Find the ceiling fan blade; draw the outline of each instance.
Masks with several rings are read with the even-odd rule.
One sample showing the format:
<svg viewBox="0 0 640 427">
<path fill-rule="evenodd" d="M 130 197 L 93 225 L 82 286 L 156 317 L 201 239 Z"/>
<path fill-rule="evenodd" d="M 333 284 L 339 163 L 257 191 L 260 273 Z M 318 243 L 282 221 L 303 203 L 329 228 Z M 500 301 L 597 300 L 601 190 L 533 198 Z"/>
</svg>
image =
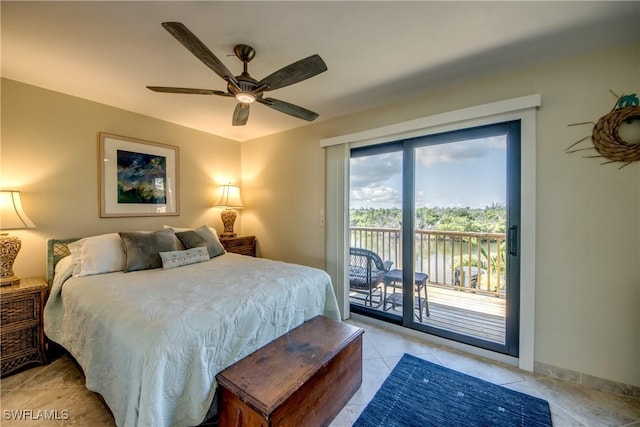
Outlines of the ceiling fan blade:
<svg viewBox="0 0 640 427">
<path fill-rule="evenodd" d="M 246 124 L 249 116 L 250 108 L 250 104 L 238 103 L 234 111 L 232 123 L 233 126 L 242 126 Z"/>
<path fill-rule="evenodd" d="M 189 94 L 210 95 L 215 94 L 217 95 L 222 94 L 226 94 L 226 92 L 219 91 L 215 90 L 204 89 L 186 88 L 170 87 L 154 86 L 147 86 L 147 88 L 153 91 L 166 93 Z"/>
<path fill-rule="evenodd" d="M 315 120 L 319 115 L 316 113 L 299 106 L 283 101 L 271 98 L 262 98 L 257 101 L 267 106 L 276 110 L 284 113 L 304 120 L 311 121 Z"/>
<path fill-rule="evenodd" d="M 233 97 L 235 96 L 231 93 L 217 90 L 213 90 L 213 94 L 220 96 L 229 97 Z"/>
<path fill-rule="evenodd" d="M 222 78 L 227 81 L 231 80 L 235 82 L 236 80 L 232 73 L 225 66 L 209 49 L 205 44 L 201 41 L 185 26 L 179 22 L 165 22 L 161 25 L 192 53 L 206 65 Z"/>
<path fill-rule="evenodd" d="M 266 90 L 272 90 L 284 87 L 307 79 L 323 72 L 327 70 L 327 66 L 319 55 L 315 54 L 287 66 L 277 71 L 266 77 L 258 83 L 258 86 L 265 84 L 269 86 Z"/>
</svg>

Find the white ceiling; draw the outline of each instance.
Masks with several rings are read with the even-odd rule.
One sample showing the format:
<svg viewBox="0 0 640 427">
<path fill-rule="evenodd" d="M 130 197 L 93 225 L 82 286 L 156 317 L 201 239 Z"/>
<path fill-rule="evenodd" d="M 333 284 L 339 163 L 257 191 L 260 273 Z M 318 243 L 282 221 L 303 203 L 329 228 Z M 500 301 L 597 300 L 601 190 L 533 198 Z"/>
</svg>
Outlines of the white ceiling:
<svg viewBox="0 0 640 427">
<path fill-rule="evenodd" d="M 525 66 L 569 55 L 640 41 L 640 2 L 480 2 L 381 1 L 273 2 L 227 2 L 207 1 L 185 2 L 57 2 L 1 1 L 2 76 L 11 79 L 147 115 L 239 141 L 251 139 L 309 124 L 260 105 L 253 105 L 247 126 L 230 126 L 235 100 L 223 97 L 156 93 L 145 89 L 146 85 L 189 87 L 225 90 L 227 85 L 160 26 L 163 21 L 181 21 L 212 50 L 233 73 L 240 74 L 243 64 L 233 56 L 233 46 L 240 43 L 252 45 L 258 53 L 249 66 L 249 73 L 258 80 L 284 66 L 317 52 L 329 66 L 326 72 L 297 84 L 269 92 L 268 96 L 296 104 L 321 114 L 316 122 L 378 106 L 466 78 Z"/>
</svg>

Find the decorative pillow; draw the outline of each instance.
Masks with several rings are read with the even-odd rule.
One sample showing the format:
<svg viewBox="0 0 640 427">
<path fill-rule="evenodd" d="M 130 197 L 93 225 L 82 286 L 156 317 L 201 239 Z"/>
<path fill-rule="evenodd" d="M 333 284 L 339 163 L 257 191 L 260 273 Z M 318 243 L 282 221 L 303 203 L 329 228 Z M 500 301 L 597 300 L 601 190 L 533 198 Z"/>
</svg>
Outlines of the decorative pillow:
<svg viewBox="0 0 640 427">
<path fill-rule="evenodd" d="M 175 227 L 170 226 L 166 225 L 162 225 L 164 229 L 173 229 L 175 233 L 193 230 L 193 228 Z M 177 250 L 182 250 L 186 249 L 186 248 L 183 243 L 179 240 L 177 236 L 176 235 L 177 246 Z M 215 237 L 218 242 L 220 242 L 218 234 L 216 229 L 212 227 L 208 227 L 209 229 Z M 222 246 L 221 242 L 220 245 Z"/>
<path fill-rule="evenodd" d="M 126 257 L 125 272 L 157 268 L 162 267 L 162 260 L 158 252 L 167 252 L 176 250 L 176 243 L 173 230 L 167 229 L 151 232 L 119 232 Z"/>
<path fill-rule="evenodd" d="M 186 231 L 194 230 L 194 228 L 184 227 L 175 227 L 166 225 L 162 225 L 164 229 L 173 229 L 175 233 Z M 208 227 L 204 225 L 201 227 L 206 228 L 208 228 L 216 238 L 219 241 L 219 237 L 216 229 L 212 227 Z"/>
<path fill-rule="evenodd" d="M 68 245 L 73 263 L 75 264 L 72 276 L 76 277 L 120 271 L 124 269 L 126 259 L 121 238 L 117 233 L 110 233 L 101 235 L 84 238 L 77 241 L 73 242 Z"/>
<path fill-rule="evenodd" d="M 175 233 L 176 235 L 186 248 L 193 248 L 202 246 L 206 246 L 209 253 L 210 259 L 225 253 L 224 247 L 222 245 L 215 234 L 207 226 L 203 226 L 196 229 L 185 231 Z"/>
<path fill-rule="evenodd" d="M 176 232 L 190 230 L 187 228 L 177 228 L 165 225 L 164 224 L 163 229 L 172 229 L 176 234 Z M 176 244 L 177 250 L 184 250 L 186 249 L 180 240 L 179 240 L 177 236 L 174 237 Z"/>
<path fill-rule="evenodd" d="M 206 246 L 205 246 L 179 251 L 161 252 L 159 254 L 162 260 L 162 266 L 164 270 L 197 263 L 207 261 L 210 259 Z"/>
</svg>

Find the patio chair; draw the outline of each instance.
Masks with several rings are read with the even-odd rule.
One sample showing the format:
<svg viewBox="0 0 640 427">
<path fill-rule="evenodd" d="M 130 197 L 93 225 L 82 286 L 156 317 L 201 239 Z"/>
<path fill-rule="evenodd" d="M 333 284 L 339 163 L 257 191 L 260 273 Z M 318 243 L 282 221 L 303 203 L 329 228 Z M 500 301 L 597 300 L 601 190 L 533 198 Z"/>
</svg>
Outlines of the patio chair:
<svg viewBox="0 0 640 427">
<path fill-rule="evenodd" d="M 394 263 L 390 261 L 382 261 L 379 255 L 372 251 L 366 249 L 350 247 L 350 254 L 349 275 L 350 287 L 350 291 L 364 295 L 364 304 L 373 307 L 373 295 L 377 289 L 380 293 L 381 298 L 381 291 L 380 286 L 383 282 L 384 277 Z"/>
<path fill-rule="evenodd" d="M 454 273 L 454 286 L 460 286 L 469 287 L 473 289 L 477 288 L 479 277 L 483 272 L 483 269 L 479 269 L 476 267 L 470 267 L 471 274 L 470 278 L 464 276 L 468 276 L 469 267 L 463 267 L 461 268 L 455 268 Z"/>
</svg>

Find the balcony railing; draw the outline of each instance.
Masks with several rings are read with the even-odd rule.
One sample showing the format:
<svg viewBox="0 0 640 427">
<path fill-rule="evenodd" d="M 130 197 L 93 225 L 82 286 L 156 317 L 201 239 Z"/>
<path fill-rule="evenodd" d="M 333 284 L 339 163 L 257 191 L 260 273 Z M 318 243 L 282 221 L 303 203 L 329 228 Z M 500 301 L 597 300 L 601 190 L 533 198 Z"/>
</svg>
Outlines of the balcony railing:
<svg viewBox="0 0 640 427">
<path fill-rule="evenodd" d="M 498 297 L 504 297 L 506 284 L 505 275 L 506 268 L 505 255 L 505 233 L 481 233 L 423 230 L 416 230 L 414 235 L 416 260 L 416 271 L 428 274 L 430 284 L 451 287 L 456 289 L 494 295 Z M 365 248 L 375 252 L 384 260 L 394 261 L 393 268 L 402 269 L 401 229 L 384 228 L 350 227 L 350 246 Z"/>
</svg>

